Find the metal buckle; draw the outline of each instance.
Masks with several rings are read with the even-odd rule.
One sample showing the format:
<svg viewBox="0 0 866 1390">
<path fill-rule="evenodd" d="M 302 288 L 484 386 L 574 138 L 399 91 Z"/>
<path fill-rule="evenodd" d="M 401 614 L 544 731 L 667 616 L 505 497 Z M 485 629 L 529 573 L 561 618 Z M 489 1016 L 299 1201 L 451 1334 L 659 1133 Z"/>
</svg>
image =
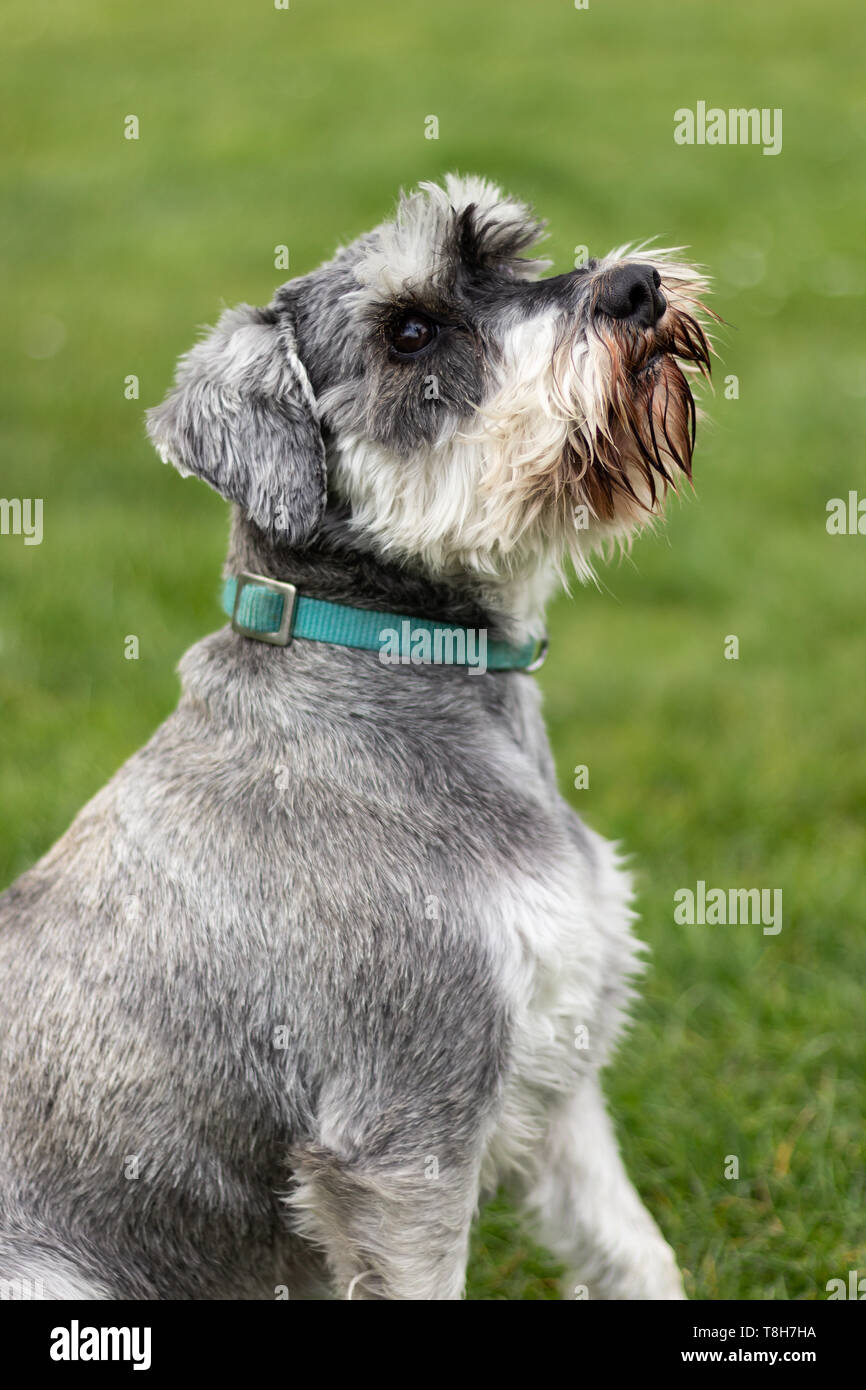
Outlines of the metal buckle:
<svg viewBox="0 0 866 1390">
<path fill-rule="evenodd" d="M 249 638 L 274 645 L 287 646 L 291 640 L 297 593 L 296 587 L 290 583 L 278 581 L 252 572 L 241 572 L 237 577 L 237 584 L 231 624 L 234 631 Z M 264 632 L 246 627 L 237 621 L 237 616 L 241 595 L 245 587 L 251 584 L 261 586 L 281 595 L 283 599 L 283 608 L 279 629 L 274 632 Z"/>
<path fill-rule="evenodd" d="M 531 663 L 524 668 L 528 672 L 533 672 L 538 670 L 544 663 L 547 657 L 549 649 L 549 640 L 546 634 L 539 639 L 535 654 Z"/>
</svg>

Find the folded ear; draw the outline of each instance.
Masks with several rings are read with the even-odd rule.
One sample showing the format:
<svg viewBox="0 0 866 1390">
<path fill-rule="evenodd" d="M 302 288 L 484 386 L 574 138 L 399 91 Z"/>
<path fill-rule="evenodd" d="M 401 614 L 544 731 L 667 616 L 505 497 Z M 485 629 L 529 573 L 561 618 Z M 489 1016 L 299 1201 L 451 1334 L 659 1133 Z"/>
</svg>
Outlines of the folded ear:
<svg viewBox="0 0 866 1390">
<path fill-rule="evenodd" d="M 172 462 L 183 476 L 198 475 L 225 498 L 237 502 L 256 525 L 297 545 L 310 535 L 322 517 L 326 495 L 325 453 L 316 404 L 307 374 L 298 357 L 290 320 L 272 310 L 241 305 L 224 313 L 215 328 L 179 361 L 174 386 L 162 404 L 147 411 L 147 431 L 164 462 Z"/>
</svg>

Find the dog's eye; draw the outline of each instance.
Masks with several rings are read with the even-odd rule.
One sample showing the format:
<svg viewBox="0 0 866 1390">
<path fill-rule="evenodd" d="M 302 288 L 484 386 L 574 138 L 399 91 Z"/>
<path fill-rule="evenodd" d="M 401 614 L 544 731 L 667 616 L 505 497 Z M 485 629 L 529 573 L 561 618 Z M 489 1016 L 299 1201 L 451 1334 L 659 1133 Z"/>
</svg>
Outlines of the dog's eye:
<svg viewBox="0 0 866 1390">
<path fill-rule="evenodd" d="M 409 355 L 419 352 L 434 339 L 438 331 L 438 326 L 423 315 L 416 312 L 404 314 L 393 326 L 390 335 L 391 346 L 399 353 Z"/>
</svg>

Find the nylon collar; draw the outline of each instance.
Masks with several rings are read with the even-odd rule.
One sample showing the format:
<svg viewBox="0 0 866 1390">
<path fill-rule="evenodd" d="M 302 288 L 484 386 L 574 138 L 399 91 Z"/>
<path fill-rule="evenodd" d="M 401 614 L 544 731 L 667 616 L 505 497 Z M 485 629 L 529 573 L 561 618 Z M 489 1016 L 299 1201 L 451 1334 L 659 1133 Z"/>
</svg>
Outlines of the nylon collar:
<svg viewBox="0 0 866 1390">
<path fill-rule="evenodd" d="M 383 664 L 431 664 L 467 667 L 473 674 L 488 670 L 537 670 L 547 655 L 547 637 L 520 645 L 487 638 L 487 630 L 358 608 L 300 595 L 294 585 L 249 572 L 225 579 L 221 601 L 235 631 L 247 638 L 286 647 L 295 637 L 359 649 L 378 651 Z"/>
</svg>

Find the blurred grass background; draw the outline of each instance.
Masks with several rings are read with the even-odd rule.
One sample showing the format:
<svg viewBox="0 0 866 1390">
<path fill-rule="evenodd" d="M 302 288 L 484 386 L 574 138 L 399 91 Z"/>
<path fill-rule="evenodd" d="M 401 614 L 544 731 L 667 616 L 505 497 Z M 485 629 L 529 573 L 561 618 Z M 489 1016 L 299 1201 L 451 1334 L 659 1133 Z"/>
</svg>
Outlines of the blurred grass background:
<svg viewBox="0 0 866 1390">
<path fill-rule="evenodd" d="M 863 1084 L 864 655 L 864 538 L 825 533 L 826 500 L 866 486 L 862 444 L 866 403 L 863 30 L 855 0 L 702 6 L 686 0 L 592 0 L 584 12 L 564 0 L 414 0 L 292 0 L 288 11 L 230 0 L 79 1 L 64 8 L 7 0 L 0 23 L 6 83 L 1 183 L 5 331 L 1 338 L 2 496 L 45 498 L 44 544 L 0 536 L 0 637 L 3 757 L 0 772 L 0 879 L 22 872 L 176 703 L 175 661 L 190 643 L 223 621 L 213 600 L 227 532 L 225 504 L 160 464 L 143 438 L 142 411 L 165 393 L 176 357 L 227 302 L 266 302 L 286 273 L 274 270 L 274 246 L 287 243 L 296 275 L 386 214 L 399 187 L 453 168 L 491 175 L 550 217 L 556 270 L 570 268 L 576 244 L 599 254 L 621 241 L 657 234 L 711 267 L 726 328 L 696 465 L 697 499 L 674 505 L 667 526 L 551 612 L 552 654 L 541 676 L 563 789 L 589 822 L 633 851 L 652 966 L 633 1032 L 608 1079 L 629 1168 L 677 1252 L 693 1298 L 815 1298 L 853 1267 L 865 1274 Z M 503 1200 L 488 1209 L 473 1249 L 470 1298 L 554 1299 L 553 1262 L 529 1242 Z M 784 108 L 784 151 L 773 159 L 754 147 L 678 147 L 672 139 L 674 109 L 696 104 Z M 784 889 L 784 928 L 674 926 L 673 892 L 696 883 Z M 123 660 L 124 636 L 139 635 L 140 661 Z M 574 765 L 589 764 L 590 788 L 572 789 Z M 140 377 L 141 400 L 124 399 L 126 375 Z M 740 638 L 739 661 L 722 657 L 727 634 Z M 140 118 L 140 140 L 122 138 L 128 114 Z M 725 399 L 724 375 L 739 377 L 739 399 Z M 724 1178 L 726 1155 L 739 1157 L 739 1179 Z M 429 114 L 439 117 L 439 140 L 423 138 Z"/>
</svg>

